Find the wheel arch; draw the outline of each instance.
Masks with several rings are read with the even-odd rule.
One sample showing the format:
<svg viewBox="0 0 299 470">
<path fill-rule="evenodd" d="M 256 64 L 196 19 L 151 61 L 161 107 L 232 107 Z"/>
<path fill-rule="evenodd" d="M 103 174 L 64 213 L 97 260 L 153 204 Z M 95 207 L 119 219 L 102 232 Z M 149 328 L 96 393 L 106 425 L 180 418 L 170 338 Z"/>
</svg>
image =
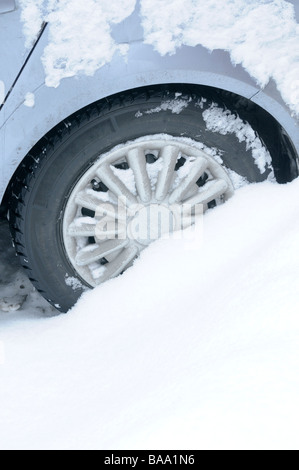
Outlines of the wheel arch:
<svg viewBox="0 0 299 470">
<path fill-rule="evenodd" d="M 60 87 L 58 96 L 64 96 L 64 91 L 71 83 L 75 84 L 75 90 L 70 94 L 66 94 L 69 98 L 61 103 L 56 103 L 53 108 L 46 107 L 47 102 L 55 103 L 55 94 L 59 90 L 47 88 L 44 84 L 35 91 L 38 120 L 32 122 L 30 115 L 32 109 L 21 106 L 17 107 L 0 130 L 5 136 L 3 141 L 7 147 L 3 149 L 4 163 L 4 180 L 0 182 L 0 202 L 5 202 L 9 189 L 17 170 L 28 153 L 36 145 L 55 128 L 61 124 L 69 117 L 96 102 L 104 100 L 108 101 L 119 95 L 130 93 L 134 90 L 140 93 L 146 93 L 146 90 L 155 87 L 192 87 L 200 92 L 221 94 L 221 99 L 238 102 L 238 110 L 243 118 L 249 120 L 250 110 L 254 108 L 265 121 L 264 129 L 270 144 L 273 132 L 278 133 L 282 146 L 282 151 L 287 158 L 297 161 L 299 153 L 299 143 L 298 122 L 290 113 L 277 92 L 278 100 L 274 99 L 270 84 L 270 94 L 267 86 L 264 91 L 259 90 L 252 85 L 241 80 L 211 72 L 200 72 L 176 70 L 167 73 L 160 70 L 150 75 L 145 83 L 144 77 L 136 76 L 120 80 L 115 93 L 107 94 L 107 90 L 100 90 L 94 86 L 87 94 L 75 100 L 76 91 L 87 89 L 78 85 L 74 79 L 64 80 Z M 20 128 L 20 119 L 23 123 Z"/>
</svg>

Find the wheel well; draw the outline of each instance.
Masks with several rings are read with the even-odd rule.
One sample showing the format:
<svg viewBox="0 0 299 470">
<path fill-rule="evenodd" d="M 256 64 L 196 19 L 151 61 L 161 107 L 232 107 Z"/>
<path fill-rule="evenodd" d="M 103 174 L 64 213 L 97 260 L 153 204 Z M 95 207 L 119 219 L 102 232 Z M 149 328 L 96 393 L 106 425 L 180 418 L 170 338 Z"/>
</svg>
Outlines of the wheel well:
<svg viewBox="0 0 299 470">
<path fill-rule="evenodd" d="M 43 137 L 30 151 L 18 167 L 13 176 L 7 189 L 0 207 L 0 216 L 7 212 L 8 201 L 11 196 L 13 183 L 16 179 L 20 179 L 25 170 L 24 160 L 32 153 L 34 154 L 37 148 L 41 148 L 53 140 L 54 136 L 63 135 L 67 132 L 67 120 L 79 120 L 82 113 L 91 114 L 94 108 L 99 109 L 108 108 L 117 101 L 121 104 L 129 97 L 133 96 L 140 100 L 147 100 L 149 96 L 156 92 L 161 94 L 161 90 L 166 99 L 177 92 L 196 97 L 203 96 L 217 103 L 224 105 L 227 109 L 232 110 L 243 120 L 248 122 L 259 135 L 272 156 L 273 166 L 278 183 L 286 183 L 291 181 L 298 176 L 298 156 L 289 136 L 277 121 L 269 113 L 259 106 L 248 99 L 234 93 L 217 88 L 201 85 L 191 85 L 179 83 L 173 84 L 156 85 L 131 89 L 105 98 L 91 104 L 77 111 L 67 118 L 58 124 Z"/>
<path fill-rule="evenodd" d="M 285 130 L 274 117 L 258 105 L 248 99 L 232 93 L 221 90 L 215 90 L 215 97 L 219 96 L 222 101 L 229 109 L 233 109 L 241 119 L 248 122 L 259 135 L 271 155 L 275 174 L 278 183 L 284 184 L 293 180 L 298 177 L 299 173 L 298 166 L 298 155 L 293 145 L 291 140 Z"/>
</svg>

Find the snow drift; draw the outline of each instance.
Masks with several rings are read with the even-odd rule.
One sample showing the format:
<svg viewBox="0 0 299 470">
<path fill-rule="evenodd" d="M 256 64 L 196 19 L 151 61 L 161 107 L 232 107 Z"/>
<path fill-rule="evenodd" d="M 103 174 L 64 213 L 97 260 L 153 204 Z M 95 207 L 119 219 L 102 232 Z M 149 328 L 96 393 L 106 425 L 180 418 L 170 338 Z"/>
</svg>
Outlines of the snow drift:
<svg viewBox="0 0 299 470">
<path fill-rule="evenodd" d="M 49 318 L 33 307 L 30 292 L 21 312 L 0 315 L 1 326 L 0 341 L 6 357 L 0 368 L 0 447 L 6 449 L 57 449 L 243 449 L 298 449 L 299 417 L 298 395 L 299 269 L 298 239 L 299 225 L 297 198 L 299 184 L 298 180 L 283 187 L 269 182 L 242 187 L 231 200 L 206 214 L 204 221 L 204 242 L 195 249 L 187 246 L 183 240 L 160 240 L 149 247 L 131 269 L 121 276 L 84 295 L 69 315 Z"/>
</svg>

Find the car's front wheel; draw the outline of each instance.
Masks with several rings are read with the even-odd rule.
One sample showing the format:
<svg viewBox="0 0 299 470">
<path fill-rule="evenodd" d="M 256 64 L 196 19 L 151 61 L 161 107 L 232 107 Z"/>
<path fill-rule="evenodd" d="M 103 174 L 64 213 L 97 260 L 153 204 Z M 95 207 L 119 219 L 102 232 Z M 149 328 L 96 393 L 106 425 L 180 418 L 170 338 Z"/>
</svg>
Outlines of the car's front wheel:
<svg viewBox="0 0 299 470">
<path fill-rule="evenodd" d="M 209 97 L 183 91 L 178 87 L 167 91 L 158 89 L 129 93 L 96 103 L 75 114 L 51 131 L 27 156 L 18 171 L 13 185 L 10 209 L 10 224 L 18 254 L 33 283 L 46 299 L 62 312 L 68 311 L 75 303 L 84 290 L 98 285 L 124 272 L 150 243 L 166 233 L 186 228 L 195 221 L 198 206 L 205 210 L 228 199 L 241 185 L 274 177 L 270 154 L 249 124 L 241 119 L 221 102 L 217 103 Z"/>
</svg>

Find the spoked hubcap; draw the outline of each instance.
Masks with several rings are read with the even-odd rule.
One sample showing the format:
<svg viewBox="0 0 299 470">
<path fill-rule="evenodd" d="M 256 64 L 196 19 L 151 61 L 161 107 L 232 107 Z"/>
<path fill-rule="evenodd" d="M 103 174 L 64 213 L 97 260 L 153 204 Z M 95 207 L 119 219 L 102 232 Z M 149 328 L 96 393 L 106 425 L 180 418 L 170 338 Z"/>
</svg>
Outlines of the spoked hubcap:
<svg viewBox="0 0 299 470">
<path fill-rule="evenodd" d="M 139 253 L 153 241 L 166 234 L 188 227 L 196 221 L 196 215 L 207 209 L 210 204 L 214 205 L 223 202 L 233 194 L 233 186 L 227 173 L 221 165 L 205 152 L 197 147 L 195 142 L 163 135 L 136 140 L 115 148 L 108 153 L 100 157 L 82 177 L 73 190 L 64 211 L 63 228 L 64 246 L 70 262 L 83 281 L 93 287 L 109 279 L 117 276 L 130 266 Z"/>
</svg>

